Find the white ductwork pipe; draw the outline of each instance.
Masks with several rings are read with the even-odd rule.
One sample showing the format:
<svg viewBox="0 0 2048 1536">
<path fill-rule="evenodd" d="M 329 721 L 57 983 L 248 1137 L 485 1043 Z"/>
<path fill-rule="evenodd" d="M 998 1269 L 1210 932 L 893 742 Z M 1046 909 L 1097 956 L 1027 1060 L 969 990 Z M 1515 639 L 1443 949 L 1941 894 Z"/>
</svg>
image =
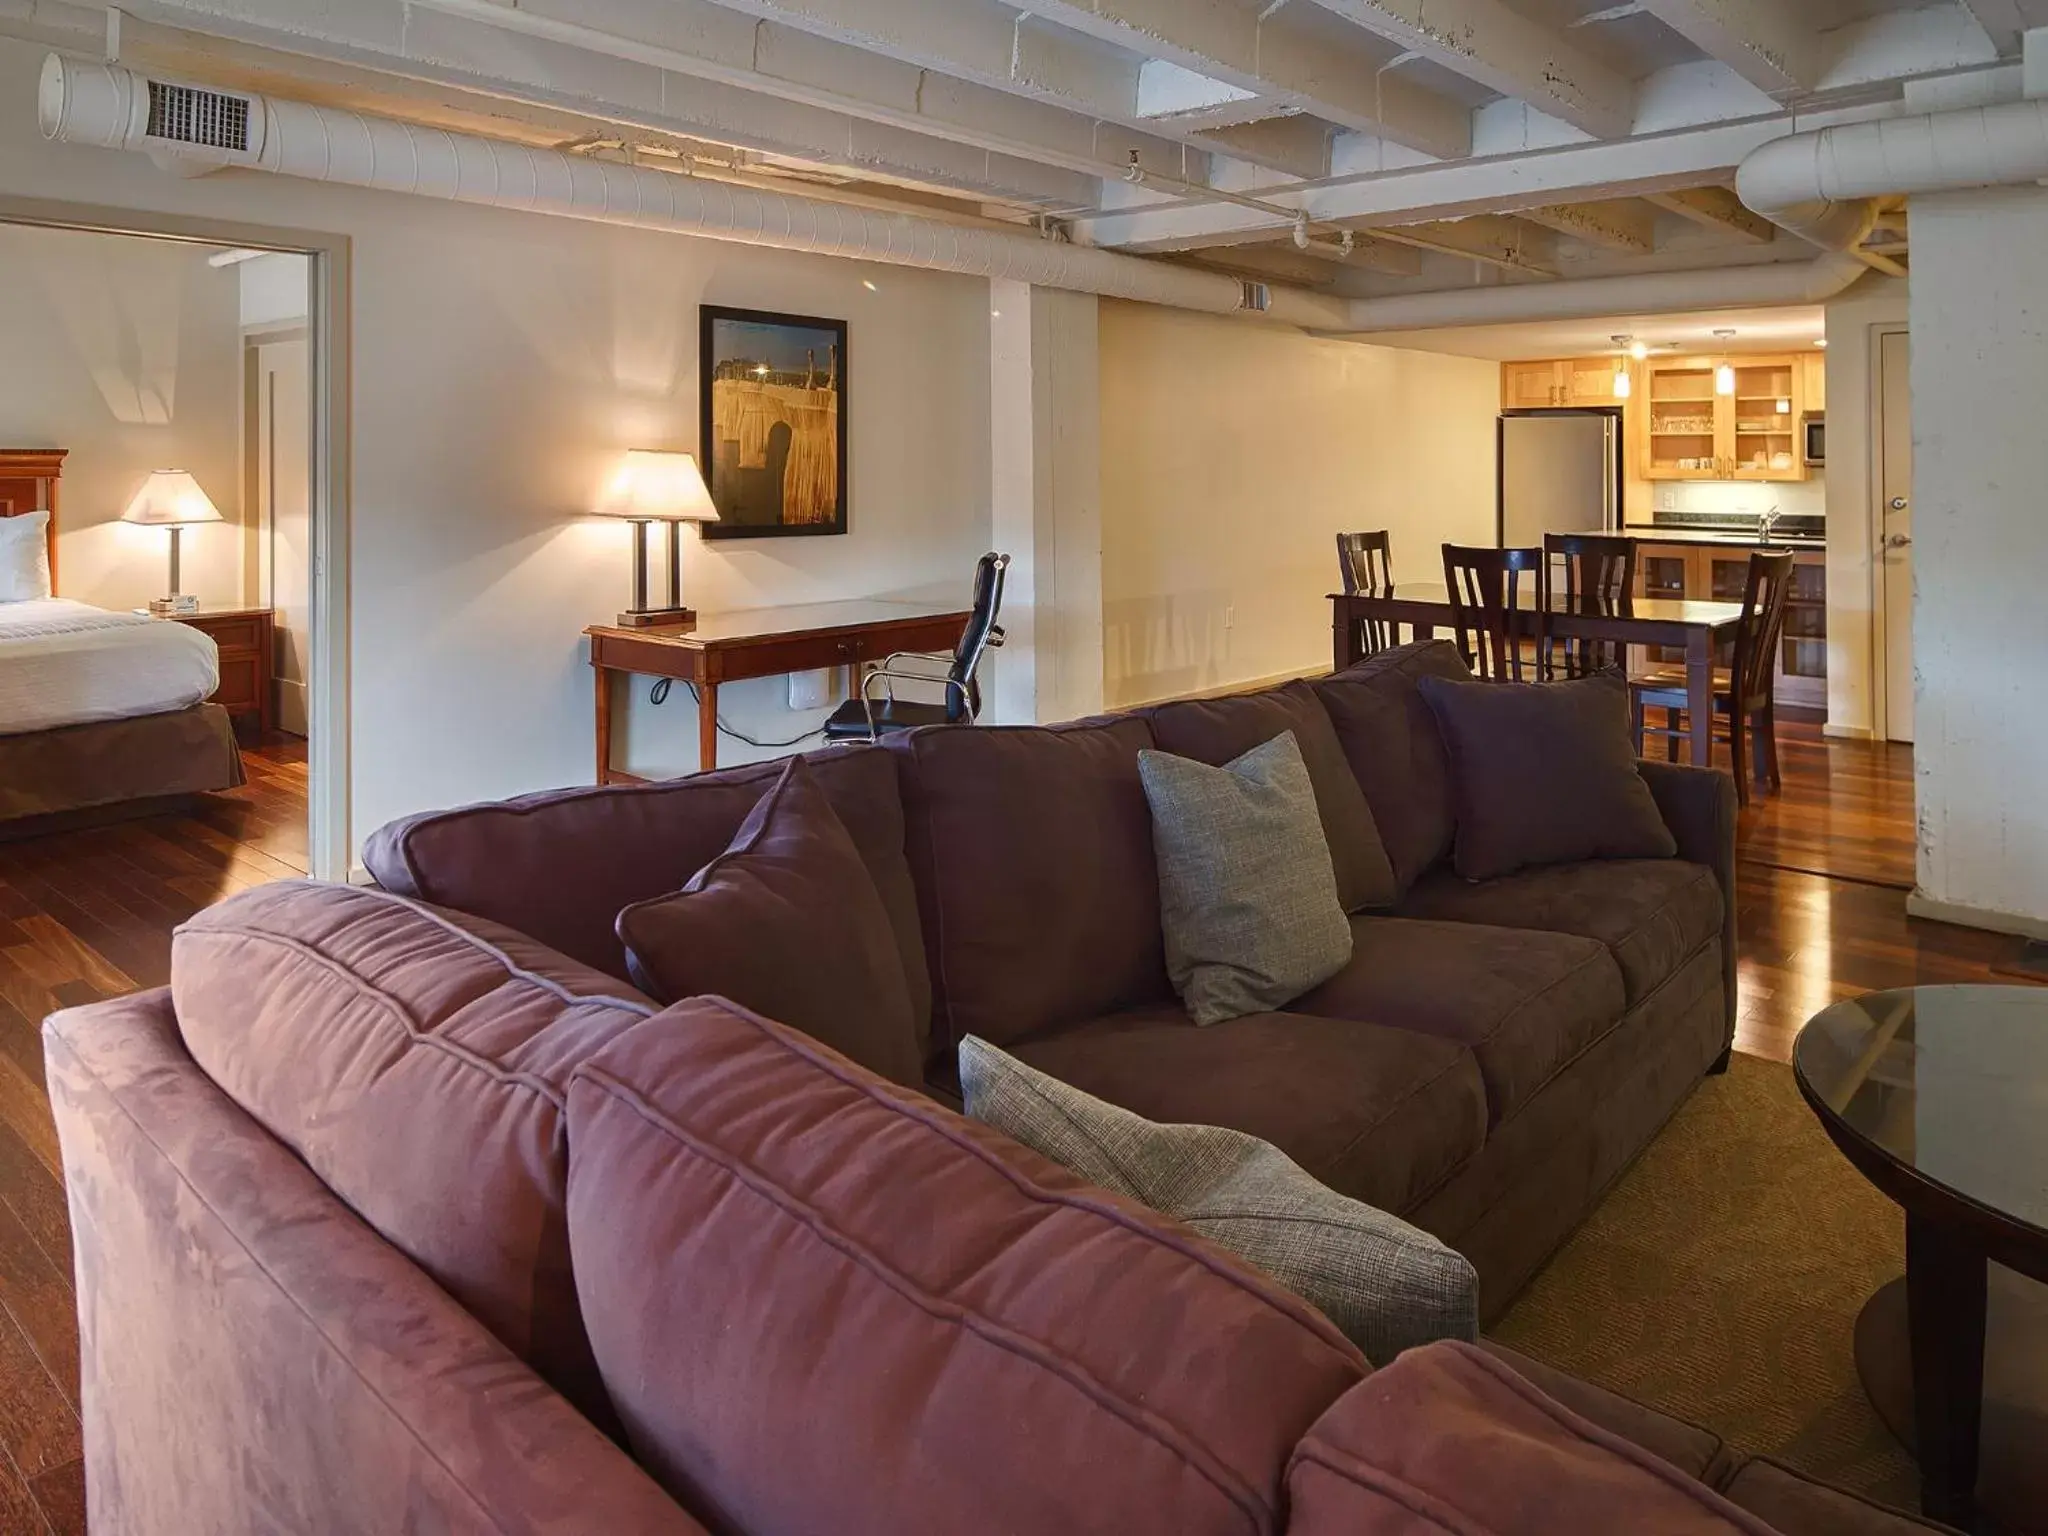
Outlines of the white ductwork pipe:
<svg viewBox="0 0 2048 1536">
<path fill-rule="evenodd" d="M 961 226 L 909 213 L 889 213 L 589 158 L 276 98 L 155 80 L 123 68 L 51 55 L 44 64 L 39 97 L 41 131 L 52 140 L 263 170 L 300 178 L 876 262 L 961 273 L 1223 314 L 1245 313 L 1321 330 L 1343 327 L 1346 302 L 1279 286 L 1247 285 L 1228 277 L 1037 236 Z"/>
<path fill-rule="evenodd" d="M 1738 169 L 1737 191 L 1743 203 L 1758 214 L 1816 244 L 1833 249 L 1847 249 L 1846 232 L 1853 229 L 1858 244 L 1875 220 L 1874 198 L 2033 183 L 2048 178 L 2048 101 L 2029 100 L 1939 113 L 1831 127 L 1770 142 L 1753 152 Z"/>
<path fill-rule="evenodd" d="M 1541 320 L 1587 318 L 1822 303 L 1843 291 L 1868 270 L 1858 259 L 1845 254 L 1830 254 L 1814 260 L 1699 271 L 1669 272 L 1449 291 L 1351 301 L 1352 333 L 1525 323 Z"/>
</svg>

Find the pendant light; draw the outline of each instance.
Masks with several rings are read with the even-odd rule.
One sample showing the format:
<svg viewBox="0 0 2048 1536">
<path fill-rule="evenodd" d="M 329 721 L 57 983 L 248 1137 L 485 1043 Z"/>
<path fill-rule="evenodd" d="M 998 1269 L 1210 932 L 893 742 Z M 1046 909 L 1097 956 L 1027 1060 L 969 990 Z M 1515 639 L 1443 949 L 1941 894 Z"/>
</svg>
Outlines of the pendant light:
<svg viewBox="0 0 2048 1536">
<path fill-rule="evenodd" d="M 1716 393 L 1722 396 L 1733 396 L 1736 392 L 1737 383 L 1735 369 L 1732 364 L 1724 359 L 1716 369 L 1715 381 Z M 1718 329 L 1713 332 L 1716 339 L 1724 343 L 1734 338 L 1737 333 L 1734 329 Z"/>
<path fill-rule="evenodd" d="M 1616 334 L 1611 338 L 1624 354 L 1618 359 L 1612 383 L 1612 393 L 1615 398 L 1626 399 L 1632 396 L 1632 377 L 1629 371 L 1628 359 L 1631 337 L 1625 334 Z"/>
</svg>

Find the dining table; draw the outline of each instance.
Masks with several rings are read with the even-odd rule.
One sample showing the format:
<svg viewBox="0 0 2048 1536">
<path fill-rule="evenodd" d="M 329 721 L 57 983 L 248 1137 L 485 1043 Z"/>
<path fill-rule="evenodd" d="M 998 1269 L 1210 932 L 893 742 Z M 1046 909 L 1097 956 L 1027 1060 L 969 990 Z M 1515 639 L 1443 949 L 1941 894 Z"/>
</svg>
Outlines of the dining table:
<svg viewBox="0 0 2048 1536">
<path fill-rule="evenodd" d="M 1632 646 L 1683 649 L 1688 701 L 1687 758 L 1693 766 L 1711 766 L 1713 733 L 1715 657 L 1732 640 L 1744 614 L 1741 602 L 1668 598 L 1633 597 L 1612 608 L 1570 605 L 1562 593 L 1551 593 L 1547 609 L 1539 613 L 1537 592 L 1520 590 L 1515 615 L 1517 637 L 1537 640 L 1540 622 L 1553 636 L 1604 641 Z M 1416 641 L 1456 629 L 1451 596 L 1445 584 L 1395 582 L 1379 590 L 1331 594 L 1334 668 L 1341 670 L 1364 658 L 1363 621 L 1378 620 L 1396 636 L 1404 625 Z"/>
</svg>

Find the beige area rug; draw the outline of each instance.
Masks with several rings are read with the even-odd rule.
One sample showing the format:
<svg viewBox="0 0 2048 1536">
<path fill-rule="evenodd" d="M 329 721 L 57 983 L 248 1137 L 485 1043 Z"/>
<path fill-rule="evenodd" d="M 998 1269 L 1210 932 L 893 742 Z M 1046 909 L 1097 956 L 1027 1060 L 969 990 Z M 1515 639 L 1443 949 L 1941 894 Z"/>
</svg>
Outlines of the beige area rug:
<svg viewBox="0 0 2048 1536">
<path fill-rule="evenodd" d="M 1737 1055 L 1727 1076 L 1708 1079 L 1495 1328 L 1492 1336 L 1526 1354 L 1713 1431 L 1744 1454 L 1768 1454 L 1823 1480 L 1899 1507 L 1918 1507 L 1917 1469 L 1867 1404 L 1851 1355 L 1855 1319 L 1870 1293 L 1903 1273 L 1903 1217 L 1838 1154 L 1799 1095 L 1789 1067 Z"/>
</svg>

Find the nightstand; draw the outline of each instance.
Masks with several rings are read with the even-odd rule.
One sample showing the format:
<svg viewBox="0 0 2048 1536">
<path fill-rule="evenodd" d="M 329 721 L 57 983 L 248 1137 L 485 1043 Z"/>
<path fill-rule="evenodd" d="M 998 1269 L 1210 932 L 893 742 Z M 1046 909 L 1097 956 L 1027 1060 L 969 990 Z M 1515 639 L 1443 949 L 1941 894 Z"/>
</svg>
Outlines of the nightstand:
<svg viewBox="0 0 2048 1536">
<path fill-rule="evenodd" d="M 207 608 L 191 613 L 164 616 L 171 620 L 201 630 L 214 640 L 219 652 L 220 685 L 209 701 L 221 705 L 232 717 L 254 716 L 259 730 L 268 733 L 274 726 L 274 689 L 273 685 L 274 611 L 266 607 L 242 608 Z"/>
</svg>

